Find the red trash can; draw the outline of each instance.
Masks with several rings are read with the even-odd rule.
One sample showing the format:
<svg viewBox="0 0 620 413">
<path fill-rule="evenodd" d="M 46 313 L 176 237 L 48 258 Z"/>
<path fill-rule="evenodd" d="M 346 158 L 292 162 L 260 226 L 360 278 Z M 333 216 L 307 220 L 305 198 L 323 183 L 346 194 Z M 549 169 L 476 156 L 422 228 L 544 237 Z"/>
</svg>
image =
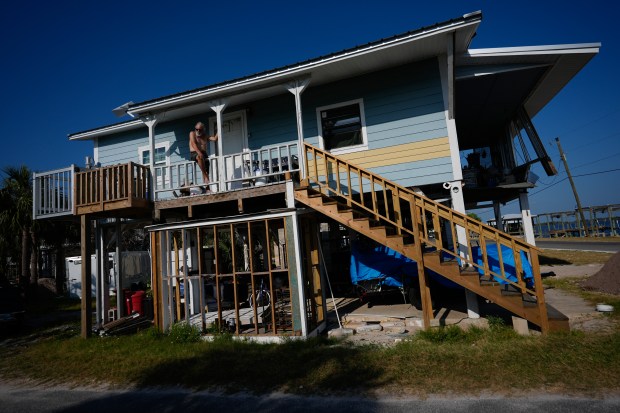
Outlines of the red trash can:
<svg viewBox="0 0 620 413">
<path fill-rule="evenodd" d="M 143 302 L 143 300 L 145 296 L 145 291 L 136 291 L 131 297 L 132 307 L 133 311 L 139 313 L 141 317 L 142 316 L 144 315 Z"/>
<path fill-rule="evenodd" d="M 132 304 L 132 299 L 131 299 L 134 292 L 131 291 L 127 289 L 123 290 L 124 295 L 126 315 L 128 315 L 132 314 L 132 309 L 133 311 Z"/>
</svg>

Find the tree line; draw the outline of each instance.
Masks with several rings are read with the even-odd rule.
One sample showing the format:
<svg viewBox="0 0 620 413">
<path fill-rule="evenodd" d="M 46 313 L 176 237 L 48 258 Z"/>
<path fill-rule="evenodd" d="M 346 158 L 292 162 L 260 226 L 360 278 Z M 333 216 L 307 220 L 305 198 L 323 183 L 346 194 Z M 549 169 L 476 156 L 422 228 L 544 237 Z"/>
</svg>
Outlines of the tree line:
<svg viewBox="0 0 620 413">
<path fill-rule="evenodd" d="M 0 283 L 8 283 L 11 269 L 17 267 L 18 271 L 18 283 L 29 296 L 36 291 L 39 277 L 40 261 L 40 249 L 43 244 L 56 256 L 56 291 L 60 294 L 63 290 L 64 276 L 64 250 L 67 245 L 79 243 L 79 230 L 77 225 L 69 222 L 56 222 L 33 220 L 33 196 L 32 173 L 27 166 L 14 167 L 10 166 L 0 169 Z"/>
</svg>

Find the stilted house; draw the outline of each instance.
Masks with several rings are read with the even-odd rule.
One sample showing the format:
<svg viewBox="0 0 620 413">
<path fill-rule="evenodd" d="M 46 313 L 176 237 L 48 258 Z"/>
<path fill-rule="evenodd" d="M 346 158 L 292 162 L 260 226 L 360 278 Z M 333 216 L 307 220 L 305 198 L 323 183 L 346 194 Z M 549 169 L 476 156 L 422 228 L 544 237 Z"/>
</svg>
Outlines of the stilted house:
<svg viewBox="0 0 620 413">
<path fill-rule="evenodd" d="M 268 71 L 138 103 L 128 102 L 115 110 L 130 120 L 69 135 L 69 140 L 91 140 L 95 148 L 87 168 L 73 166 L 34 175 L 34 219 L 81 219 L 83 257 L 107 255 L 121 231 L 132 226 L 146 228 L 149 236 L 155 324 L 164 330 L 176 322 L 190 322 L 207 332 L 225 329 L 243 337 L 311 336 L 326 327 L 326 273 L 347 271 L 348 256 L 335 254 L 355 233 L 417 262 L 415 289 L 420 295 L 424 325 L 428 327 L 433 314 L 429 276 L 431 272 L 463 287 L 470 316 L 476 317 L 478 296 L 485 298 L 540 327 L 543 332 L 568 328 L 567 321 L 545 304 L 527 197 L 536 180 L 529 168 L 539 162 L 549 176 L 557 173 L 531 121 L 599 51 L 600 43 L 482 49 L 469 49 L 483 16 L 479 11 L 457 18 Z M 517 238 L 466 216 L 466 210 L 494 205 L 500 218 L 499 205 L 517 198 L 521 202 L 525 239 Z M 188 134 L 200 120 L 217 139 L 209 143 L 209 182 L 207 186 L 196 163 L 190 159 Z M 101 324 L 126 312 L 120 303 L 112 313 L 105 293 L 98 293 L 96 323 Z M 83 334 L 88 336 L 91 326 L 89 294 L 83 294 Z M 83 259 L 83 286 L 90 286 L 90 260 Z M 105 276 L 97 280 L 98 291 L 107 292 Z"/>
</svg>

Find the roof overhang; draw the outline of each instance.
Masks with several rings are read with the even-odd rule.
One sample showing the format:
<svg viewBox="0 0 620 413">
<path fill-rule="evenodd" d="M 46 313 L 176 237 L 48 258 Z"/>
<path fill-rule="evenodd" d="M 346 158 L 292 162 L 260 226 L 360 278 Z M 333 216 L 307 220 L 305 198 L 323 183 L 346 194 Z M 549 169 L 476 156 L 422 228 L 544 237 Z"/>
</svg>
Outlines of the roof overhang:
<svg viewBox="0 0 620 413">
<path fill-rule="evenodd" d="M 108 135 L 131 130 L 137 129 L 145 126 L 142 120 L 138 119 L 133 119 L 135 120 L 128 121 L 86 131 L 70 134 L 68 134 L 69 140 L 89 140 Z"/>
<path fill-rule="evenodd" d="M 134 116 L 166 112 L 166 118 L 171 119 L 191 115 L 209 110 L 208 102 L 226 98 L 229 106 L 274 95 L 284 93 L 283 85 L 300 78 L 311 78 L 312 85 L 318 85 L 336 81 L 345 78 L 426 59 L 447 53 L 448 44 L 454 32 L 455 49 L 456 53 L 465 53 L 475 33 L 482 17 L 481 12 L 474 12 L 452 20 L 410 32 L 310 60 L 238 79 L 148 101 L 129 105 L 127 113 Z"/>
<path fill-rule="evenodd" d="M 541 111 L 599 51 L 601 43 L 579 44 L 483 49 L 473 49 L 456 57 L 456 116 L 459 141 L 463 149 L 474 147 L 503 134 L 503 129 L 519 107 L 523 106 L 531 118 Z"/>
</svg>

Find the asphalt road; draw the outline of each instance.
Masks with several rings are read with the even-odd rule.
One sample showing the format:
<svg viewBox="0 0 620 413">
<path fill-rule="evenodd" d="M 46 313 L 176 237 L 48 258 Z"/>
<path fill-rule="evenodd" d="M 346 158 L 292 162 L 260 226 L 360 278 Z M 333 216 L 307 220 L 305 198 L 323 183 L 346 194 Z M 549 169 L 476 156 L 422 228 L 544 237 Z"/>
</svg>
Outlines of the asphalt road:
<svg viewBox="0 0 620 413">
<path fill-rule="evenodd" d="M 565 249 L 574 250 L 591 251 L 612 252 L 616 252 L 620 251 L 620 242 L 599 242 L 595 241 L 589 242 L 585 242 L 577 240 L 575 241 L 560 241 L 536 240 L 536 246 L 545 249 Z"/>
<path fill-rule="evenodd" d="M 263 395 L 237 394 L 230 395 L 207 392 L 193 392 L 182 389 L 129 390 L 125 391 L 46 388 L 23 388 L 0 384 L 0 413 L 41 413 L 54 412 L 58 413 L 87 412 L 91 413 L 104 412 L 127 413 L 146 412 L 180 412 L 187 413 L 211 411 L 240 412 L 329 412 L 388 412 L 392 413 L 409 412 L 474 412 L 479 413 L 500 411 L 504 413 L 523 412 L 533 413 L 538 412 L 553 413 L 558 412 L 620 412 L 620 395 L 604 398 L 584 398 L 548 395 L 534 395 L 518 398 L 488 397 L 457 397 L 453 398 L 431 397 L 424 400 L 401 397 L 386 397 L 374 398 L 299 396 L 276 394 Z"/>
</svg>

